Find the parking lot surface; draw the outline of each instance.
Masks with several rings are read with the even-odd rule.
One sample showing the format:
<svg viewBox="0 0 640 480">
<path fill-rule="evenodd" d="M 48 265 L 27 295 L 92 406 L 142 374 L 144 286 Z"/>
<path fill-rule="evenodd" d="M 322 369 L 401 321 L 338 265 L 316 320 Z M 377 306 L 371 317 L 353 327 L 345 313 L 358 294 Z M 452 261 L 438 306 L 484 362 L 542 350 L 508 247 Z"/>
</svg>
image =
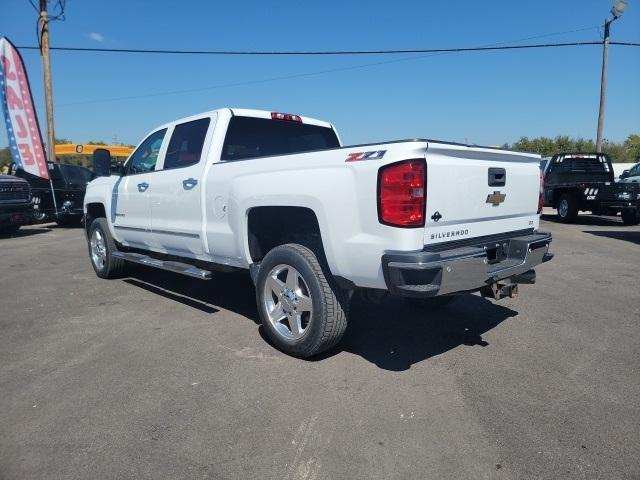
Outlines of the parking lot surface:
<svg viewBox="0 0 640 480">
<path fill-rule="evenodd" d="M 127 279 L 107 281 L 98 279 L 90 266 L 82 230 L 37 226 L 25 228 L 14 238 L 0 240 L 0 479 L 132 478 L 292 479 L 525 478 L 640 478 L 640 227 L 624 227 L 620 220 L 582 216 L 578 225 L 560 225 L 547 216 L 540 229 L 553 231 L 555 260 L 538 268 L 538 284 L 520 287 L 520 297 L 494 302 L 470 295 L 437 312 L 423 312 L 393 298 L 374 306 L 354 297 L 346 339 L 335 349 L 309 362 L 287 357 L 270 346 L 259 328 L 252 284 L 246 274 L 219 274 L 209 283 L 138 266 Z"/>
</svg>

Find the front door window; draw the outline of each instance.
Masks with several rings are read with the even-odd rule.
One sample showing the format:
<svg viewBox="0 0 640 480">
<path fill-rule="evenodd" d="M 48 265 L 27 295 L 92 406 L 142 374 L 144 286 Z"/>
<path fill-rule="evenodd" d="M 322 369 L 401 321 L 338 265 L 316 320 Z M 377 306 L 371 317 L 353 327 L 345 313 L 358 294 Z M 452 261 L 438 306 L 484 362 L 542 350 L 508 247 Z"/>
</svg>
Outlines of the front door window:
<svg viewBox="0 0 640 480">
<path fill-rule="evenodd" d="M 143 142 L 133 154 L 127 164 L 127 174 L 136 174 L 154 171 L 156 165 L 163 140 L 167 130 L 163 129 L 153 133 L 143 141 Z"/>
</svg>

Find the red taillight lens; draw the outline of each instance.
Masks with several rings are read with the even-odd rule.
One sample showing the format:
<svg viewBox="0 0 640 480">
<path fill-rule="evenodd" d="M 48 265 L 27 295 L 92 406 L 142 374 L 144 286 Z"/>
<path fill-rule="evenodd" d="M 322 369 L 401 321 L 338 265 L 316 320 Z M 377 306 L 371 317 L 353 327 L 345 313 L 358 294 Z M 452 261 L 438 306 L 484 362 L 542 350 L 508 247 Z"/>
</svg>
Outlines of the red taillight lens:
<svg viewBox="0 0 640 480">
<path fill-rule="evenodd" d="M 407 227 L 418 227 L 424 225 L 425 205 L 425 160 L 409 160 L 382 167 L 379 172 L 378 187 L 378 211 L 379 219 L 382 223 L 394 226 Z"/>
<path fill-rule="evenodd" d="M 544 173 L 541 169 L 540 174 L 540 187 L 539 194 L 538 209 L 537 213 L 540 214 L 542 211 L 544 203 Z"/>
</svg>

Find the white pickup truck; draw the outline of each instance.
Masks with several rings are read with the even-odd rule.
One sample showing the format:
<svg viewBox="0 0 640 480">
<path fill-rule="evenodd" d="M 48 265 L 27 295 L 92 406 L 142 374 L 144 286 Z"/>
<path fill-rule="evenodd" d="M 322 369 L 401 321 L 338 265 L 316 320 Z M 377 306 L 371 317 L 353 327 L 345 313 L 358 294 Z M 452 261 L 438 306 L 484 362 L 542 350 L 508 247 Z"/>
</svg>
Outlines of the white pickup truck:
<svg viewBox="0 0 640 480">
<path fill-rule="evenodd" d="M 208 280 L 216 272 L 248 268 L 255 284 L 258 309 L 264 328 L 276 346 L 291 355 L 308 358 L 338 343 L 346 328 L 351 294 L 358 289 L 373 297 L 387 293 L 408 297 L 428 306 L 449 300 L 464 292 L 476 292 L 495 299 L 516 295 L 518 284 L 535 282 L 535 266 L 550 259 L 551 234 L 537 231 L 541 206 L 540 156 L 490 148 L 419 139 L 343 147 L 332 124 L 302 116 L 254 110 L 225 108 L 174 121 L 152 130 L 123 165 L 109 167 L 108 151 L 98 151 L 94 160 L 99 177 L 88 185 L 84 202 L 89 255 L 96 274 L 104 279 L 122 276 L 129 261 Z"/>
</svg>

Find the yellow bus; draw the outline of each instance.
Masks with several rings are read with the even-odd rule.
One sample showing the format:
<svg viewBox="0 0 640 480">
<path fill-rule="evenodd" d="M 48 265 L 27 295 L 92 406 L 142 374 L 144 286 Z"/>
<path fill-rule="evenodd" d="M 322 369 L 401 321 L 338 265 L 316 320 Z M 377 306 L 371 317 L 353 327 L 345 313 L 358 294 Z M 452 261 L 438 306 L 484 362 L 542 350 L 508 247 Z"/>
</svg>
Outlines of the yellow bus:
<svg viewBox="0 0 640 480">
<path fill-rule="evenodd" d="M 124 160 L 130 155 L 133 150 L 132 147 L 120 145 L 107 145 L 85 144 L 55 144 L 55 156 L 66 156 L 77 157 L 83 166 L 90 163 L 90 159 L 96 148 L 103 148 L 109 150 L 112 156 L 119 160 Z"/>
</svg>

